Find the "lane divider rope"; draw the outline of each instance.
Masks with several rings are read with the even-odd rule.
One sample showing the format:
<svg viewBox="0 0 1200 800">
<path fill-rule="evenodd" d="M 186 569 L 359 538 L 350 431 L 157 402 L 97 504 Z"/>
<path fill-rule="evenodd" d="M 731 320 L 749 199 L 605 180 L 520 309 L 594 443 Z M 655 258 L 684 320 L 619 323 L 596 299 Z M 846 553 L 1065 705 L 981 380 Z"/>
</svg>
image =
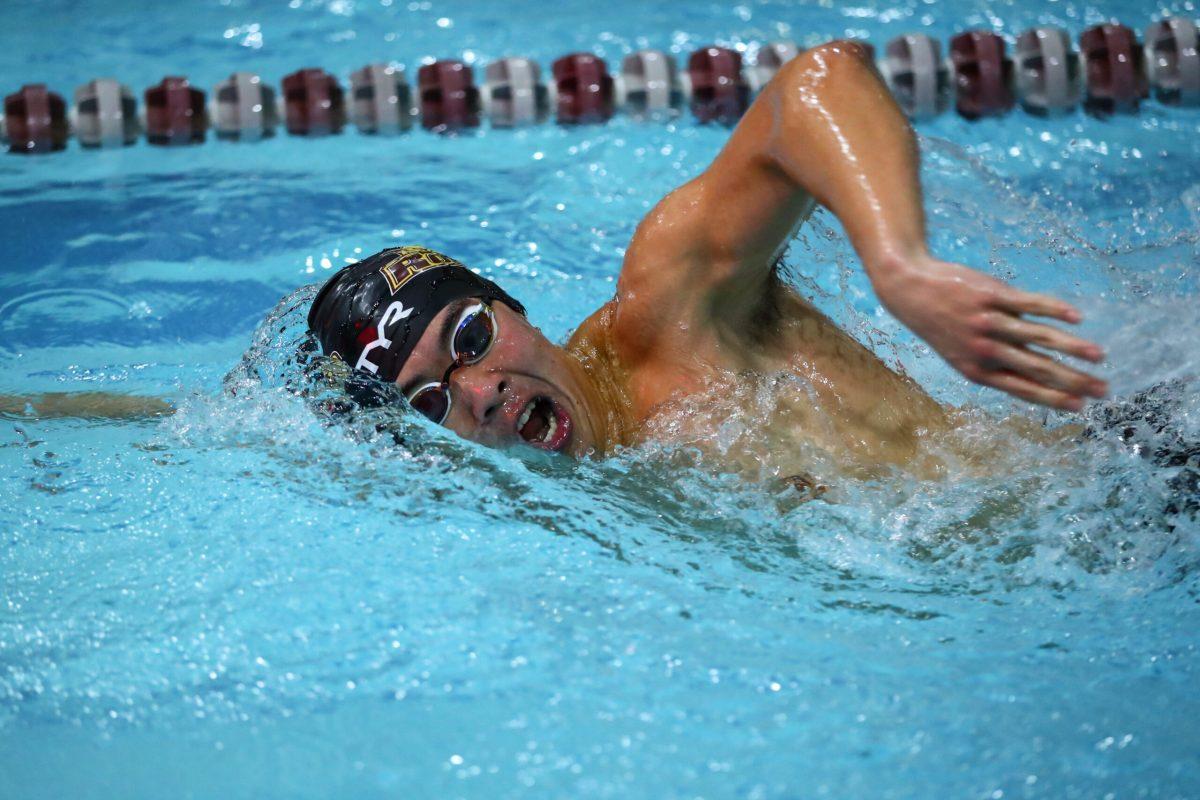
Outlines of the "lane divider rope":
<svg viewBox="0 0 1200 800">
<path fill-rule="evenodd" d="M 254 141 L 274 135 L 281 123 L 291 136 L 339 135 L 349 120 L 364 135 L 394 135 L 419 127 L 442 133 L 476 128 L 485 120 L 494 128 L 513 128 L 553 120 L 562 125 L 601 124 L 619 113 L 646 119 L 672 119 L 688 110 L 699 123 L 734 124 L 775 73 L 801 51 L 794 42 L 778 41 L 760 46 L 754 64 L 745 64 L 739 51 L 713 45 L 690 52 L 683 70 L 667 52 L 647 49 L 625 55 L 615 76 L 601 57 L 581 51 L 556 58 L 545 81 L 539 63 L 524 57 L 503 58 L 485 65 L 483 86 L 476 85 L 472 67 L 453 58 L 420 65 L 412 88 L 403 65 L 371 64 L 351 73 L 348 99 L 336 77 L 318 68 L 303 68 L 283 78 L 279 95 L 255 73 L 237 72 L 215 86 L 210 100 L 185 78 L 172 76 L 145 90 L 143 111 L 130 88 L 111 78 L 94 79 L 75 89 L 73 107 L 43 84 L 29 84 L 4 99 L 0 138 L 11 153 L 40 154 L 64 150 L 72 134 L 85 149 L 134 145 L 143 136 L 152 145 L 174 146 L 203 143 L 210 129 L 219 139 Z M 1068 114 L 1079 108 L 1097 117 L 1136 113 L 1151 93 L 1161 105 L 1200 106 L 1200 58 L 1196 23 L 1175 16 L 1149 24 L 1141 43 L 1132 29 L 1117 23 L 1092 26 L 1079 35 L 1077 50 L 1066 30 L 1040 26 L 1019 34 L 1011 57 L 1002 36 L 987 30 L 964 31 L 951 38 L 946 56 L 938 40 L 918 32 L 889 40 L 880 59 L 871 43 L 862 42 L 903 111 L 915 120 L 930 119 L 950 109 L 969 120 L 1005 115 L 1019 104 L 1026 113 L 1045 116 Z"/>
</svg>

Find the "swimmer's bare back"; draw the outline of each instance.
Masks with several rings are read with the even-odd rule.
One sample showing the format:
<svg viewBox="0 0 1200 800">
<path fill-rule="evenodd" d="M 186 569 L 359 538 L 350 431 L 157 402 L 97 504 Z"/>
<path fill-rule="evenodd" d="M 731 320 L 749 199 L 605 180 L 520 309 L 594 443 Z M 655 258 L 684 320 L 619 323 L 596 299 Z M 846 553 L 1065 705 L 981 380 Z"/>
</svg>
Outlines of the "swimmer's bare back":
<svg viewBox="0 0 1200 800">
<path fill-rule="evenodd" d="M 614 299 L 579 327 L 567 348 L 607 363 L 612 383 L 626 389 L 626 408 L 634 429 L 678 397 L 699 393 L 716 381 L 749 371 L 791 370 L 804 376 L 830 401 L 837 429 L 832 438 L 867 445 L 864 457 L 903 462 L 917 431 L 942 424 L 944 412 L 915 383 L 894 372 L 775 278 L 773 263 L 818 202 L 840 219 L 882 303 L 967 378 L 1035 403 L 1071 410 L 1108 391 L 1104 382 L 1057 361 L 1032 346 L 1095 362 L 1104 356 L 1098 346 L 1026 316 L 1078 323 L 1081 314 L 1060 300 L 1015 289 L 980 272 L 935 258 L 927 251 L 915 136 L 861 47 L 850 42 L 835 42 L 807 51 L 784 66 L 743 117 L 718 157 L 701 175 L 668 195 L 641 222 L 627 251 Z"/>
<path fill-rule="evenodd" d="M 175 411 L 175 407 L 160 398 L 101 392 L 82 392 L 78 393 L 48 393 L 24 396 L 0 395 L 0 417 L 22 419 L 57 419 L 70 418 L 93 419 L 148 419 L 170 415 Z"/>
</svg>

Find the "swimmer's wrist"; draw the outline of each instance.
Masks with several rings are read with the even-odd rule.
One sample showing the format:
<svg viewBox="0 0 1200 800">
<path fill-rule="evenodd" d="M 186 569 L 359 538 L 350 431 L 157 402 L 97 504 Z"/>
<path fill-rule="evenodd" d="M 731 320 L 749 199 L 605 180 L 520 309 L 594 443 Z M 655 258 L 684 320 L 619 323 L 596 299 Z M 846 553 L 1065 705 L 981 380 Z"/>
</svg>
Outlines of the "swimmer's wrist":
<svg viewBox="0 0 1200 800">
<path fill-rule="evenodd" d="M 919 246 L 887 248 L 869 258 L 864 258 L 864 266 L 869 279 L 876 285 L 886 285 L 916 277 L 928 268 L 933 260 L 923 244 Z"/>
</svg>

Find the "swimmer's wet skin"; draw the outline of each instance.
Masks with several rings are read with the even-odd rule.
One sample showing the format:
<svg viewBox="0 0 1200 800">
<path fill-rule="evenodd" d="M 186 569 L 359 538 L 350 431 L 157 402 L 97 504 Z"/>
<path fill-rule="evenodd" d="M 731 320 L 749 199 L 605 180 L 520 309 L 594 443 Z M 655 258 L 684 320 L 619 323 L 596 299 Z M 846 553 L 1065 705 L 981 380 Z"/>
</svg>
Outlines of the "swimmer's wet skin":
<svg viewBox="0 0 1200 800">
<path fill-rule="evenodd" d="M 159 398 L 98 392 L 78 393 L 51 393 L 29 396 L 14 396 L 0 395 L 0 417 L 52 419 L 59 418 L 107 419 L 129 419 L 162 417 L 174 413 L 175 407 Z"/>
<path fill-rule="evenodd" d="M 777 279 L 772 265 L 818 202 L 838 215 L 882 303 L 968 379 L 1028 401 L 1070 411 L 1108 393 L 1105 382 L 1053 359 L 1033 346 L 1095 363 L 1103 359 L 1101 347 L 1027 317 L 1079 323 L 1079 311 L 1052 297 L 1020 291 L 968 267 L 938 260 L 927 250 L 915 137 L 863 50 L 853 43 L 835 42 L 807 51 L 787 64 L 754 102 L 708 170 L 664 198 L 640 223 L 627 251 L 614 297 L 583 322 L 564 347 L 556 347 L 529 323 L 520 304 L 452 258 L 417 246 L 386 250 L 333 275 L 314 302 L 308 321 L 325 354 L 377 379 L 396 384 L 421 412 L 467 438 L 494 446 L 516 444 L 579 455 L 604 452 L 650 436 L 648 422 L 668 404 L 744 376 L 790 372 L 810 381 L 821 402 L 823 425 L 805 425 L 804 411 L 784 425 L 794 430 L 826 430 L 818 445 L 857 461 L 903 464 L 914 458 L 918 434 L 948 427 L 948 413 L 907 377 L 897 374 Z"/>
</svg>

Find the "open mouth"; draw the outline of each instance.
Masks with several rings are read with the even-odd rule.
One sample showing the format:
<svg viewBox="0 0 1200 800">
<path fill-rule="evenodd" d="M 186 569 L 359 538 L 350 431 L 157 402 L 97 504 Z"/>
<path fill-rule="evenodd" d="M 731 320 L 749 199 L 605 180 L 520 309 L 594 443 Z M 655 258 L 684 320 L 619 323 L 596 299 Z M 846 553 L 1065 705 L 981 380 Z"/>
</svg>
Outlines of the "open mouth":
<svg viewBox="0 0 1200 800">
<path fill-rule="evenodd" d="M 538 396 L 528 402 L 517 419 L 516 426 L 517 433 L 524 442 L 536 447 L 552 451 L 559 451 L 565 446 L 569 438 L 572 425 L 570 416 L 556 403 L 546 396 Z"/>
</svg>

